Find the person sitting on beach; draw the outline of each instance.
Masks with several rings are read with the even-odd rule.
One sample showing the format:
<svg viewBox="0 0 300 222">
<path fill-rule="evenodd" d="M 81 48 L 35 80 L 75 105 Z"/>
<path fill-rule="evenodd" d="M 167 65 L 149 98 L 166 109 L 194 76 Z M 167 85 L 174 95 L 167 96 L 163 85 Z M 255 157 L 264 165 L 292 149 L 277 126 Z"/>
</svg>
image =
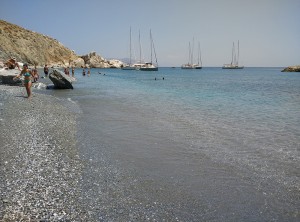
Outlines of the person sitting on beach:
<svg viewBox="0 0 300 222">
<path fill-rule="evenodd" d="M 45 64 L 44 69 L 44 73 L 46 78 L 47 77 L 49 69 L 48 70 L 47 64 Z"/>
<path fill-rule="evenodd" d="M 29 70 L 28 65 L 25 63 L 23 66 L 23 68 L 20 74 L 15 77 L 14 76 L 14 80 L 16 78 L 21 78 L 19 77 L 24 76 L 24 85 L 26 89 L 28 97 L 29 99 L 31 96 L 31 85 L 32 87 L 31 77 L 33 77 L 33 73 Z"/>
<path fill-rule="evenodd" d="M 16 59 L 17 58 L 13 57 L 8 60 L 7 61 L 5 64 L 8 68 L 9 69 L 15 69 L 15 67 L 18 67 L 19 70 L 21 70 L 18 63 L 17 64 Z"/>
</svg>

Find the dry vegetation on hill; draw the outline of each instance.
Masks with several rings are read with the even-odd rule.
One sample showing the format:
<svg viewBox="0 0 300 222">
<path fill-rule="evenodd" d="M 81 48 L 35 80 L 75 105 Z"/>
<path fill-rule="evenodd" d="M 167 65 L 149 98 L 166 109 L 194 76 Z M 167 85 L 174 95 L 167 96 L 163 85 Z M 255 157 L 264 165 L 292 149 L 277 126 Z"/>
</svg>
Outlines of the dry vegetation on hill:
<svg viewBox="0 0 300 222">
<path fill-rule="evenodd" d="M 18 61 L 25 62 L 31 64 L 35 64 L 41 66 L 44 64 L 53 64 L 68 65 L 72 61 L 78 59 L 78 56 L 71 50 L 67 48 L 55 39 L 23 28 L 19 26 L 0 20 L 0 60 L 5 61 L 11 57 L 16 57 Z"/>
</svg>

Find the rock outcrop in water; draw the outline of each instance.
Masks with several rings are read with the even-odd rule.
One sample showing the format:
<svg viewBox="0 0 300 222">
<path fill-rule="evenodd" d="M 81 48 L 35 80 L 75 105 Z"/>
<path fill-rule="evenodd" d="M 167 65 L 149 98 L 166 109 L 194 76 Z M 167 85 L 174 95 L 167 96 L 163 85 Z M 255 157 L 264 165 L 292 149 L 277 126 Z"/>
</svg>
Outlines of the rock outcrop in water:
<svg viewBox="0 0 300 222">
<path fill-rule="evenodd" d="M 282 70 L 282 72 L 300 72 L 300 65 L 298 66 L 290 66 Z"/>
<path fill-rule="evenodd" d="M 72 77 L 68 76 L 60 71 L 55 69 L 49 74 L 49 79 L 53 82 L 54 86 L 54 88 L 59 89 L 73 89 L 72 82 L 73 82 L 76 80 Z"/>
<path fill-rule="evenodd" d="M 86 65 L 87 66 L 91 68 L 120 68 L 123 66 L 123 62 L 122 62 L 118 60 L 107 60 L 102 57 L 101 56 L 96 54 L 96 52 L 92 52 L 86 55 L 81 56 L 81 57 Z"/>
</svg>

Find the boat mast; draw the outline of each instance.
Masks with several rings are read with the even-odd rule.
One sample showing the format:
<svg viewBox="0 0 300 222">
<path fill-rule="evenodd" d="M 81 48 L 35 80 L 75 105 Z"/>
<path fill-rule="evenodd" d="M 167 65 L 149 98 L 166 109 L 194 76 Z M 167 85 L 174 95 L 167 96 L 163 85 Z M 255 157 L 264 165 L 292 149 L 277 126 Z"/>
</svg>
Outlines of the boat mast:
<svg viewBox="0 0 300 222">
<path fill-rule="evenodd" d="M 235 46 L 234 49 L 234 63 L 235 67 L 237 63 L 236 51 L 235 50 Z"/>
<path fill-rule="evenodd" d="M 238 53 L 237 64 L 236 64 L 238 67 L 239 59 L 239 39 L 238 42 Z"/>
<path fill-rule="evenodd" d="M 140 29 L 139 31 L 139 59 L 140 57 L 139 61 L 140 65 L 142 63 L 141 58 L 141 47 L 140 34 Z"/>
<path fill-rule="evenodd" d="M 194 63 L 193 59 L 194 49 L 194 38 L 193 36 L 193 40 L 191 54 L 191 64 L 193 67 Z"/>
<path fill-rule="evenodd" d="M 150 45 L 151 57 L 151 61 L 150 59 L 151 63 L 152 65 L 152 50 L 153 46 L 152 37 L 151 28 L 150 30 Z"/>
<path fill-rule="evenodd" d="M 198 65 L 200 65 L 200 63 L 202 68 L 202 63 L 201 55 L 200 42 L 198 42 Z"/>
<path fill-rule="evenodd" d="M 132 51 L 131 38 L 131 26 L 130 29 L 130 63 L 129 63 L 131 67 L 132 61 Z"/>
<path fill-rule="evenodd" d="M 191 45 L 189 41 L 189 55 L 188 64 L 190 64 L 191 60 Z"/>
<path fill-rule="evenodd" d="M 156 64 L 157 68 L 158 67 L 158 63 L 157 59 L 156 52 L 153 39 L 152 34 L 150 29 L 151 39 L 151 40 L 153 48 L 155 58 Z M 151 64 L 152 62 L 152 55 L 151 57 Z"/>
<path fill-rule="evenodd" d="M 233 43 L 232 52 L 232 56 L 231 65 L 233 65 L 234 61 L 234 41 Z"/>
</svg>

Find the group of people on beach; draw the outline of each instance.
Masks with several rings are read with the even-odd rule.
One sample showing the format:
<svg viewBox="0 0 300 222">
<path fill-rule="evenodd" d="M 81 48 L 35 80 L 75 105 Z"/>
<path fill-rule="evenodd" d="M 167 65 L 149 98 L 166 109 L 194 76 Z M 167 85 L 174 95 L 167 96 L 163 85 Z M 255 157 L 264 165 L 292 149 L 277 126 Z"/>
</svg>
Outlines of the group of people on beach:
<svg viewBox="0 0 300 222">
<path fill-rule="evenodd" d="M 15 58 L 10 58 L 5 64 L 6 68 L 9 69 L 14 69 L 17 67 L 21 72 L 15 78 L 14 76 L 14 80 L 21 78 L 23 75 L 24 79 L 24 82 L 23 82 L 26 89 L 27 94 L 28 98 L 30 98 L 32 94 L 31 89 L 32 83 L 37 82 L 39 78 L 38 70 L 37 69 L 35 65 L 34 68 L 30 69 L 29 68 L 27 63 L 24 63 L 22 69 L 20 67 Z M 43 70 L 44 70 L 45 77 L 47 77 L 49 72 L 49 69 L 46 63 Z M 69 76 L 70 75 L 69 70 L 69 68 L 65 68 L 64 71 L 65 74 Z M 72 68 L 72 74 L 73 78 L 75 74 L 75 70 L 73 66 Z M 88 74 L 90 74 L 90 70 L 89 69 Z"/>
<path fill-rule="evenodd" d="M 22 71 L 17 76 L 13 78 L 15 80 L 21 78 L 23 75 L 24 79 L 24 86 L 26 90 L 28 98 L 30 98 L 32 94 L 31 89 L 32 83 L 37 82 L 39 78 L 39 74 L 35 64 L 34 68 L 30 69 L 27 63 L 24 63 L 22 69 L 20 67 L 15 57 L 11 57 L 5 64 L 5 69 L 13 69 L 18 68 L 18 70 Z M 46 64 L 44 68 L 44 73 L 46 77 L 47 77 L 49 69 L 48 68 Z"/>
<path fill-rule="evenodd" d="M 22 70 L 17 61 L 15 57 L 11 57 L 5 64 L 5 69 L 12 69 L 19 68 L 17 69 L 21 71 L 15 78 L 14 76 L 14 80 L 24 77 L 24 81 L 23 82 L 26 89 L 27 94 L 28 98 L 30 98 L 32 94 L 31 89 L 32 83 L 37 82 L 39 78 L 39 74 L 35 64 L 34 68 L 30 69 L 27 63 L 24 63 L 22 68 Z M 47 64 L 45 64 L 44 69 L 43 68 L 45 77 L 47 77 L 49 72 L 49 68 L 48 68 Z M 69 67 L 68 68 L 64 68 L 64 72 L 66 75 L 70 76 Z M 72 69 L 71 67 L 72 76 L 73 78 L 75 74 L 75 70 L 73 66 Z M 83 68 L 83 70 L 82 75 L 85 76 L 86 74 L 86 68 Z M 87 73 L 88 77 L 92 73 L 90 72 L 90 68 L 88 68 Z"/>
</svg>

